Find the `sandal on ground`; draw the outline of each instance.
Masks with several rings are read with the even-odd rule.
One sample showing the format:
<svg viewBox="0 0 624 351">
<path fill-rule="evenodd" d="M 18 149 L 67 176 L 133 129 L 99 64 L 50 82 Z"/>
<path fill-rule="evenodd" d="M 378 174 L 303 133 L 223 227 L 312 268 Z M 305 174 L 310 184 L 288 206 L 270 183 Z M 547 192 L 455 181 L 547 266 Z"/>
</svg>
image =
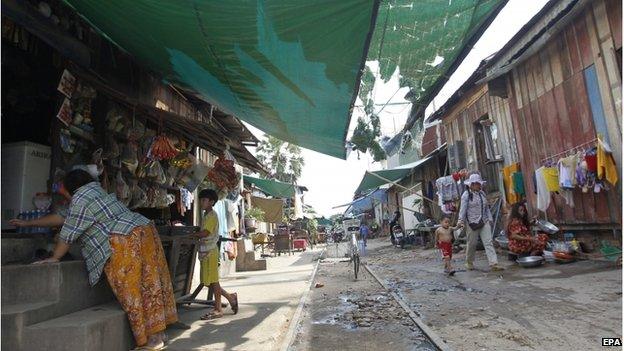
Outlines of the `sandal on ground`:
<svg viewBox="0 0 624 351">
<path fill-rule="evenodd" d="M 232 294 L 233 298 L 233 303 L 231 303 L 231 308 L 235 315 L 238 313 L 239 306 L 238 305 L 238 300 L 237 293 L 234 293 Z"/>
<path fill-rule="evenodd" d="M 216 319 L 221 318 L 223 317 L 223 313 L 221 312 L 212 311 L 212 312 L 206 314 L 199 319 L 204 320 L 212 320 Z"/>
<path fill-rule="evenodd" d="M 491 271 L 502 271 L 505 269 L 497 265 L 493 265 L 491 266 L 490 267 Z"/>
<path fill-rule="evenodd" d="M 156 347 L 148 346 L 147 345 L 145 346 L 138 347 L 130 351 L 161 351 L 166 349 L 167 347 L 167 346 L 163 344 L 164 345 Z"/>
</svg>

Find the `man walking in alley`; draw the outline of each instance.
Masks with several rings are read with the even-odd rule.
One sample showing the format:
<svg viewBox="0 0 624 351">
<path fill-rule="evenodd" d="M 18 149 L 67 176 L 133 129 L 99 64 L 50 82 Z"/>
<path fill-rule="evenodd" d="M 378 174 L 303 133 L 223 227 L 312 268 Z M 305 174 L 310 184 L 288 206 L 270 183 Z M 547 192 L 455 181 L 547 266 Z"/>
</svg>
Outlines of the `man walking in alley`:
<svg viewBox="0 0 624 351">
<path fill-rule="evenodd" d="M 366 223 L 367 222 L 362 222 L 360 228 L 360 239 L 363 241 L 363 245 L 366 246 L 367 244 L 367 239 L 370 233 L 370 229 Z"/>
<path fill-rule="evenodd" d="M 458 225 L 466 228 L 467 234 L 466 267 L 468 270 L 472 270 L 478 237 L 479 235 L 483 244 L 490 267 L 492 271 L 499 271 L 503 269 L 498 266 L 497 256 L 492 241 L 492 215 L 487 203 L 486 193 L 481 189 L 485 182 L 481 178 L 479 174 L 473 174 L 464 183 L 470 187 L 461 195 L 461 200 Z M 467 226 L 464 225 L 467 221 Z"/>
</svg>

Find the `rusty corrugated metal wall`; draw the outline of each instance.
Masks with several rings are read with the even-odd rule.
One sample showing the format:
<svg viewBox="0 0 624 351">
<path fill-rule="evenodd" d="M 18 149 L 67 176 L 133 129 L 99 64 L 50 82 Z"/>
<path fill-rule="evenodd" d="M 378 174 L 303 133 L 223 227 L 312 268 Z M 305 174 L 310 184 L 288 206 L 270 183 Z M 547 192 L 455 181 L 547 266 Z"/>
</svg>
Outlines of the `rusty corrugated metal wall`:
<svg viewBox="0 0 624 351">
<path fill-rule="evenodd" d="M 428 155 L 444 144 L 446 141 L 446 137 L 443 124 L 436 124 L 429 127 L 425 130 L 422 142 L 421 151 L 422 158 Z"/>
<path fill-rule="evenodd" d="M 585 81 L 584 70 L 593 65 L 596 71 L 600 96 L 615 158 L 619 164 L 621 153 L 621 74 L 616 51 L 621 48 L 621 2 L 617 0 L 598 0 L 593 2 L 559 34 L 551 39 L 540 51 L 515 68 L 509 76 L 508 87 L 512 118 L 529 202 L 534 208 L 536 201 L 532 177 L 534 170 L 542 165 L 542 160 L 594 139 L 597 135 Z M 606 193 L 583 193 L 579 190 L 574 191 L 575 208 L 566 205 L 557 195 L 547 212 L 548 219 L 561 224 L 604 224 L 621 223 L 621 205 L 620 186 Z"/>
</svg>

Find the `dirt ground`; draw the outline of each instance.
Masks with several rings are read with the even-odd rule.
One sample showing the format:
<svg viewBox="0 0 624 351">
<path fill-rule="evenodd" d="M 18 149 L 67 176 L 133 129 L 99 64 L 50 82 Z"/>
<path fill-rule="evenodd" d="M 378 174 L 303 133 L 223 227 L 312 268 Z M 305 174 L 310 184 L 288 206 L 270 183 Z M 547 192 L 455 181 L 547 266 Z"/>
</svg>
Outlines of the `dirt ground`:
<svg viewBox="0 0 624 351">
<path fill-rule="evenodd" d="M 462 269 L 465 257 L 462 251 L 454 256 L 453 265 L 459 269 L 454 277 L 449 277 L 442 273 L 442 263 L 437 250 L 400 250 L 380 241 L 376 250 L 369 250 L 368 263 L 375 273 L 385 280 L 432 329 L 455 350 L 602 350 L 601 337 L 622 337 L 622 270 L 611 263 L 583 261 L 562 265 L 552 263 L 536 268 L 526 269 L 518 266 L 499 253 L 499 263 L 507 268 L 502 272 L 486 272 L 487 262 L 483 251 L 477 252 L 476 270 L 468 272 Z"/>
<path fill-rule="evenodd" d="M 310 350 L 435 350 L 408 315 L 371 275 L 362 268 L 358 280 L 354 282 L 351 265 L 336 258 L 327 258 L 320 263 L 315 282 L 323 284 L 323 287 L 313 288 L 308 296 L 294 342 L 290 349 L 299 351 Z"/>
</svg>

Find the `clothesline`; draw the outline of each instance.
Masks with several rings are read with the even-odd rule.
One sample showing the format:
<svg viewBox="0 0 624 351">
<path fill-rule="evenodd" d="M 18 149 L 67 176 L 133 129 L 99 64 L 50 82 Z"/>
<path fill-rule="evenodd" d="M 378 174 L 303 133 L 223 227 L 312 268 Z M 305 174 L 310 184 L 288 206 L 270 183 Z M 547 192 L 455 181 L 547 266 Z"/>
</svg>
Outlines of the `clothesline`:
<svg viewBox="0 0 624 351">
<path fill-rule="evenodd" d="M 565 155 L 572 151 L 577 151 L 575 150 L 581 151 L 584 147 L 589 145 L 598 141 L 598 140 L 599 139 L 595 138 L 589 141 L 578 145 L 574 147 L 558 153 L 542 159 L 540 163 L 544 163 L 545 161 L 552 160 L 558 157 L 559 156 Z"/>
</svg>

